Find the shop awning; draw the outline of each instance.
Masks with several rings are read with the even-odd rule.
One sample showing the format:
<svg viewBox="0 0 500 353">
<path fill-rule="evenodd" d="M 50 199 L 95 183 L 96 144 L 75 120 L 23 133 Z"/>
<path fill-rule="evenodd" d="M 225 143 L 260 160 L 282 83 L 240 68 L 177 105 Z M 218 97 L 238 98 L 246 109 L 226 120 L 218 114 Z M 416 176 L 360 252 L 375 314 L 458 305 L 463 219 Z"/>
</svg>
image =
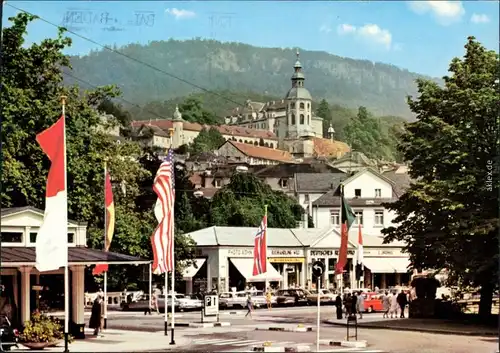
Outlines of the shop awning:
<svg viewBox="0 0 500 353">
<path fill-rule="evenodd" d="M 190 279 L 196 275 L 201 267 L 202 267 L 206 260 L 207 259 L 195 259 L 193 264 L 192 264 L 184 269 L 183 274 L 183 279 L 185 280 Z"/>
<path fill-rule="evenodd" d="M 267 272 L 263 274 L 255 276 L 252 276 L 253 268 L 253 259 L 245 258 L 230 258 L 230 260 L 238 270 L 245 279 L 249 282 L 254 282 L 275 281 L 281 281 L 284 279 L 280 274 L 272 265 L 268 260 L 267 265 Z"/>
<path fill-rule="evenodd" d="M 379 257 L 381 258 L 364 258 L 363 261 L 365 267 L 369 268 L 372 273 L 406 273 L 408 272 L 407 268 L 409 264 L 409 259 L 404 258 Z"/>
</svg>

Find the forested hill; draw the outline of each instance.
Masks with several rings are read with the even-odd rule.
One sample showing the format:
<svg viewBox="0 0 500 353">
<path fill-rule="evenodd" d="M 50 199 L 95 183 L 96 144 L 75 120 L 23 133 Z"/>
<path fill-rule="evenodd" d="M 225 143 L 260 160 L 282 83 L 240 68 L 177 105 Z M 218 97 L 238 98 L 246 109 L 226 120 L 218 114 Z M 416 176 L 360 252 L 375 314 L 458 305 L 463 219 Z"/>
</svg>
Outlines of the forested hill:
<svg viewBox="0 0 500 353">
<path fill-rule="evenodd" d="M 291 84 L 290 79 L 296 58 L 295 49 L 261 48 L 239 43 L 223 43 L 211 40 L 194 39 L 185 41 L 172 40 L 151 42 L 147 45 L 132 44 L 116 49 L 126 55 L 181 78 L 195 85 L 212 90 L 219 90 L 259 92 L 265 95 L 284 97 Z M 416 95 L 415 79 L 420 75 L 390 65 L 339 57 L 323 52 L 302 50 L 299 56 L 306 76 L 306 85 L 315 100 L 325 99 L 331 103 L 353 108 L 365 106 L 377 115 L 396 115 L 412 118 L 406 102 L 406 95 Z M 95 85 L 116 84 L 121 88 L 125 99 L 141 104 L 157 100 L 163 101 L 201 91 L 199 89 L 135 61 L 107 50 L 90 53 L 86 56 L 70 58 L 74 70 L 71 74 Z M 227 102 L 228 111 L 236 105 L 232 102 Z"/>
</svg>

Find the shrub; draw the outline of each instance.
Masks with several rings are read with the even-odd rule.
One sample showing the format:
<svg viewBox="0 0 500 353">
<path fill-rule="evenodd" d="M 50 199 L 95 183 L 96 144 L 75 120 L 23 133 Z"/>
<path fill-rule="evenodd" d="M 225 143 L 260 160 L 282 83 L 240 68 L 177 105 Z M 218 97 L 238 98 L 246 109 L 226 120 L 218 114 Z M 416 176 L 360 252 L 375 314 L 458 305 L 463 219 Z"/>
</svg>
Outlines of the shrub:
<svg viewBox="0 0 500 353">
<path fill-rule="evenodd" d="M 61 325 L 58 320 L 53 320 L 40 312 L 36 311 L 32 315 L 30 320 L 25 322 L 23 331 L 20 336 L 21 342 L 30 343 L 40 343 L 42 342 L 51 343 L 60 339 L 63 338 L 63 330 Z"/>
</svg>

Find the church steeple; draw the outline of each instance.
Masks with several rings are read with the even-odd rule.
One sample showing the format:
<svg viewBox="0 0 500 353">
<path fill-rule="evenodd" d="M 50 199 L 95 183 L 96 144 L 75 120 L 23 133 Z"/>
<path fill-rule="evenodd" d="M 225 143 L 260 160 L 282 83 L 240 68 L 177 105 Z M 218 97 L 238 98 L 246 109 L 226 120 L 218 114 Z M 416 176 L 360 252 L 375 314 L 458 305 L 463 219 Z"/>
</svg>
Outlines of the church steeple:
<svg viewBox="0 0 500 353">
<path fill-rule="evenodd" d="M 304 87 L 304 83 L 305 77 L 302 71 L 302 66 L 300 62 L 300 53 L 298 47 L 296 53 L 297 59 L 294 66 L 294 73 L 291 78 L 292 82 L 292 87 L 295 88 L 300 87 Z"/>
</svg>

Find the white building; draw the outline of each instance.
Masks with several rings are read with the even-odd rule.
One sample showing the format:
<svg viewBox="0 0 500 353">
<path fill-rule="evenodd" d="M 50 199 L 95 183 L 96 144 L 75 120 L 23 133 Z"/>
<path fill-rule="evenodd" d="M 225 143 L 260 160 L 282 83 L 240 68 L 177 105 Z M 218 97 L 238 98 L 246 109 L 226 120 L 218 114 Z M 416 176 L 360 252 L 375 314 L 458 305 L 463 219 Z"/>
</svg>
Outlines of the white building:
<svg viewBox="0 0 500 353">
<path fill-rule="evenodd" d="M 312 263 L 317 260 L 323 261 L 327 269 L 321 281 L 321 287 L 337 287 L 339 278 L 334 278 L 334 269 L 340 246 L 340 235 L 336 227 L 329 226 L 322 229 L 314 228 L 281 229 L 275 228 L 268 228 L 268 276 L 252 277 L 253 262 L 253 249 L 254 237 L 258 227 L 211 227 L 188 233 L 197 244 L 197 254 L 196 265 L 187 268 L 183 276 L 187 283 L 186 292 L 195 292 L 199 290 L 216 288 L 220 292 L 229 291 L 233 289 L 241 290 L 250 282 L 256 282 L 256 286 L 263 289 L 267 283 L 280 288 L 287 288 L 291 286 L 314 287 L 311 269 Z M 383 244 L 383 238 L 374 236 L 365 236 L 365 285 L 382 288 L 409 282 L 408 272 L 409 260 L 407 255 L 401 252 L 402 243 Z M 345 287 L 357 288 L 354 272 L 353 261 L 357 245 L 357 230 L 352 228 L 349 236 L 350 240 L 348 255 L 348 260 L 343 279 Z"/>
<path fill-rule="evenodd" d="M 18 322 L 23 322 L 29 320 L 33 311 L 40 308 L 39 296 L 63 299 L 64 287 L 64 268 L 54 271 L 39 273 L 35 267 L 36 261 L 35 245 L 37 233 L 43 221 L 44 211 L 31 207 L 21 207 L 1 209 L 1 282 L 5 287 L 6 296 L 17 309 L 14 314 Z M 129 264 L 147 264 L 151 261 L 116 253 L 87 248 L 86 229 L 86 224 L 68 220 L 68 252 L 70 287 L 70 312 L 71 334 L 76 338 L 85 338 L 83 327 L 86 321 L 84 315 L 85 267 L 100 264 L 120 265 Z"/>
</svg>

